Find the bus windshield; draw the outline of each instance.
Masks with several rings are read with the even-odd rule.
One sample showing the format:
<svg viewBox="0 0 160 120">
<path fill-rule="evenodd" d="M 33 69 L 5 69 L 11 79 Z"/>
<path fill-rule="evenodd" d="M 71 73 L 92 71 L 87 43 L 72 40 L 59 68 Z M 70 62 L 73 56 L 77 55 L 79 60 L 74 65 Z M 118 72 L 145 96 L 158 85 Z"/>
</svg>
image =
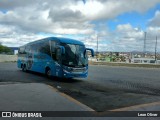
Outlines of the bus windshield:
<svg viewBox="0 0 160 120">
<path fill-rule="evenodd" d="M 72 44 L 63 43 L 60 45 L 64 46 L 65 50 L 65 54 L 63 55 L 62 56 L 62 64 L 68 66 L 79 67 L 83 67 L 87 65 L 88 63 L 87 64 L 87 59 L 84 55 L 85 47 L 84 45 L 80 45 Z"/>
</svg>

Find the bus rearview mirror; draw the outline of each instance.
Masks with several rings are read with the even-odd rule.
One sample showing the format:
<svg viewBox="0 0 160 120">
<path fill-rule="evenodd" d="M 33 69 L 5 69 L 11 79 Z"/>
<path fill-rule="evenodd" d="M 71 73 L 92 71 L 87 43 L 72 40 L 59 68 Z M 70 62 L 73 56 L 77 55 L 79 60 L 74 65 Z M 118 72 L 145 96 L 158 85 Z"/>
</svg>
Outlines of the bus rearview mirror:
<svg viewBox="0 0 160 120">
<path fill-rule="evenodd" d="M 86 53 L 86 51 L 90 51 L 91 52 L 91 56 L 94 57 L 94 50 L 90 48 L 86 48 L 85 50 L 85 55 Z"/>
</svg>

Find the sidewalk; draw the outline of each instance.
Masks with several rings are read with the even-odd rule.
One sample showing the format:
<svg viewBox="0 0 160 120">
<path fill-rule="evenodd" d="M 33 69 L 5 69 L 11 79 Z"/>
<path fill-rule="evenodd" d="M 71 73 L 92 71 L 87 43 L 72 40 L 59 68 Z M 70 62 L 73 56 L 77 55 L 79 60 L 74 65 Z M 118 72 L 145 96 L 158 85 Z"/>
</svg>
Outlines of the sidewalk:
<svg viewBox="0 0 160 120">
<path fill-rule="evenodd" d="M 44 84 L 38 83 L 17 83 L 15 84 L 1 84 L 0 87 L 0 111 L 91 111 L 93 110 L 86 106 L 64 94 L 57 91 L 57 90 L 50 86 Z"/>
<path fill-rule="evenodd" d="M 1 83 L 0 86 L 0 111 L 22 111 L 20 112 L 27 111 L 56 111 L 54 112 L 61 111 L 93 111 L 93 110 L 85 105 L 66 95 L 60 92 L 54 88 L 48 85 L 40 83 L 15 83 L 17 84 L 9 83 Z M 160 102 L 154 102 L 156 103 L 151 103 L 147 104 L 139 105 L 128 107 L 112 110 L 113 111 L 159 111 L 160 109 Z M 146 117 L 137 117 L 139 116 L 131 117 L 125 117 L 122 115 L 124 117 L 100 117 L 102 118 L 96 117 L 67 117 L 67 120 L 74 120 L 75 118 L 79 120 L 83 119 L 84 120 L 100 120 L 98 119 L 105 120 L 129 120 L 127 119 L 134 120 L 145 120 L 146 118 Z M 158 117 L 147 117 L 147 118 L 147 120 L 157 120 L 160 118 Z M 45 120 L 51 120 L 53 119 L 49 117 L 47 118 L 43 117 L 45 118 L 40 118 L 38 119 Z M 33 118 L 23 118 L 27 120 L 31 120 Z M 60 115 L 59 117 L 55 117 L 55 119 L 59 119 Z M 65 117 L 61 117 L 61 120 L 65 118 L 66 119 Z M 14 118 L 14 120 L 17 120 L 17 118 Z M 126 114 L 125 112 L 122 114 Z M 88 112 L 85 113 L 88 114 Z"/>
</svg>

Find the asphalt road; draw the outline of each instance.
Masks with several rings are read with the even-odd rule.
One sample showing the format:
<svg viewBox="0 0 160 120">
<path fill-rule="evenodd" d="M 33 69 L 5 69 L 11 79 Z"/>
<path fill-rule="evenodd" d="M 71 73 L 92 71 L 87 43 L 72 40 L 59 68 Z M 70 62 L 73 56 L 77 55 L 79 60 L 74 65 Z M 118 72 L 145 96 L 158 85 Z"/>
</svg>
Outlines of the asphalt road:
<svg viewBox="0 0 160 120">
<path fill-rule="evenodd" d="M 160 69 L 158 68 L 144 68 L 132 67 L 112 66 L 90 66 L 88 80 L 90 80 L 93 82 L 102 86 L 105 86 L 113 88 L 113 86 L 116 86 L 115 89 L 119 88 L 132 90 L 132 91 L 136 89 L 136 90 L 138 89 L 137 93 L 138 92 L 140 92 L 147 91 L 153 94 L 160 94 L 159 91 L 160 93 Z"/>
<path fill-rule="evenodd" d="M 54 78 L 48 79 L 44 75 L 32 72 L 26 73 L 17 68 L 16 63 L 0 63 L 0 84 L 13 84 L 17 82 L 30 83 L 42 83 L 50 85 L 57 88 L 60 91 L 67 94 L 81 102 L 86 105 L 97 111 L 103 111 L 115 109 L 129 106 L 160 101 L 160 81 L 159 83 L 160 77 L 160 69 L 156 68 L 137 68 L 133 67 L 101 66 L 89 66 L 89 74 L 88 78 L 84 79 L 76 79 L 70 80 Z"/>
</svg>

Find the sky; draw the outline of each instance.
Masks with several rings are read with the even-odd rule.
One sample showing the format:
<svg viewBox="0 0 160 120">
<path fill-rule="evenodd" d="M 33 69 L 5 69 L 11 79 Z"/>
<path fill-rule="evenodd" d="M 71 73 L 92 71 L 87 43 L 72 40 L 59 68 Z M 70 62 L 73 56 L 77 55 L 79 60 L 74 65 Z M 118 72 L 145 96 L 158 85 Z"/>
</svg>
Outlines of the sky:
<svg viewBox="0 0 160 120">
<path fill-rule="evenodd" d="M 83 42 L 87 47 L 92 48 L 97 52 L 97 39 L 98 41 L 98 51 L 114 51 L 119 52 L 142 51 L 150 51 L 154 52 L 155 48 L 156 37 L 157 35 L 157 51 L 160 51 L 160 0 L 0 0 L 0 44 L 10 47 L 18 47 L 23 45 L 29 42 L 37 40 L 42 38 L 55 36 L 56 37 L 65 37 L 75 39 Z M 145 43 L 146 49 L 144 49 L 144 39 Z"/>
</svg>

